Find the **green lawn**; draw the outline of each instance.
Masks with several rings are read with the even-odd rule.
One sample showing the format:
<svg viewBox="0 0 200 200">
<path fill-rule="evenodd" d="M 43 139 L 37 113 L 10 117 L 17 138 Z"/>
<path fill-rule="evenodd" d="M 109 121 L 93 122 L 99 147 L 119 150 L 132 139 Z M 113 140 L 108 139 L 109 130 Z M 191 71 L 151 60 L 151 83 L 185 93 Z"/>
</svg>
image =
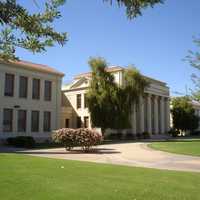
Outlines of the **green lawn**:
<svg viewBox="0 0 200 200">
<path fill-rule="evenodd" d="M 149 144 L 149 146 L 155 149 L 169 152 L 173 153 L 189 155 L 198 156 L 200 156 L 200 140 L 191 140 L 189 141 L 180 141 L 162 142 L 156 142 Z"/>
<path fill-rule="evenodd" d="M 200 200 L 200 194 L 199 189 L 200 187 L 200 173 L 179 172 L 130 167 L 91 163 L 85 162 L 61 160 L 52 159 L 10 154 L 0 154 L 0 198 L 3 200 L 82 200 L 157 200 Z"/>
</svg>

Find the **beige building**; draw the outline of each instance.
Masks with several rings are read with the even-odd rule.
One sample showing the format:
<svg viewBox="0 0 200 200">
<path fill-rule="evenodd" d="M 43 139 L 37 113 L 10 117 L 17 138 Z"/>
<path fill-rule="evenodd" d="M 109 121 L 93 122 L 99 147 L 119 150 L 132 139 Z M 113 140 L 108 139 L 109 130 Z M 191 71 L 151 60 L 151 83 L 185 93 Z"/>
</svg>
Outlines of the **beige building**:
<svg viewBox="0 0 200 200">
<path fill-rule="evenodd" d="M 12 137 L 22 135 L 28 136 L 32 136 L 37 139 L 42 139 L 43 140 L 49 137 L 52 130 L 58 129 L 60 127 L 61 95 L 61 87 L 62 77 L 65 75 L 47 66 L 35 64 L 23 61 L 11 62 L 8 63 L 0 61 L 0 139 L 4 139 L 8 137 Z"/>
<path fill-rule="evenodd" d="M 170 125 L 170 114 L 169 93 L 169 89 L 165 83 L 148 77 L 145 77 L 150 81 L 150 85 L 145 91 L 145 96 L 143 99 L 141 96 L 139 106 L 133 110 L 131 119 L 132 129 L 130 130 L 123 130 L 126 131 L 131 131 L 133 134 L 147 132 L 151 134 L 163 134 L 169 131 Z M 85 99 L 85 94 L 89 86 L 90 81 L 91 77 L 91 73 L 85 73 L 76 76 L 71 84 L 63 86 L 62 90 L 63 94 L 62 99 L 62 103 L 61 126 L 64 127 L 69 127 L 73 128 L 84 127 L 91 127 L 90 116 Z M 115 80 L 119 85 L 123 84 L 123 78 L 124 68 L 116 66 L 108 68 L 108 71 L 114 75 Z M 107 134 L 108 133 L 114 130 L 107 130 Z"/>
</svg>

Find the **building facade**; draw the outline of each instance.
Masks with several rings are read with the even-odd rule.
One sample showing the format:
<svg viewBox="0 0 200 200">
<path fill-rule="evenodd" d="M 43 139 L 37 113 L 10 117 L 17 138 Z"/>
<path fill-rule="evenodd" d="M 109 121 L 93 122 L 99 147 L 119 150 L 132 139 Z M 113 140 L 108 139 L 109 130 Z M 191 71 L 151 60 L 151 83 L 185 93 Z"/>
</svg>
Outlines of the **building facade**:
<svg viewBox="0 0 200 200">
<path fill-rule="evenodd" d="M 170 108 L 169 89 L 166 83 L 147 77 L 146 78 L 150 83 L 149 87 L 145 89 L 145 93 L 144 97 L 141 97 L 139 105 L 135 106 L 132 112 L 131 121 L 132 128 L 124 131 L 131 131 L 132 134 L 147 132 L 151 134 L 163 134 L 169 131 L 170 127 Z M 90 116 L 85 96 L 87 92 L 89 85 L 91 77 L 91 73 L 85 73 L 79 75 L 75 77 L 73 82 L 69 85 L 63 86 L 62 91 L 63 98 L 61 120 L 61 126 L 64 127 L 78 128 L 81 127 L 91 127 L 91 123 Z M 107 69 L 114 77 L 117 84 L 122 85 L 123 81 L 124 68 L 116 66 Z M 107 133 L 111 132 L 114 130 L 107 130 Z"/>
<path fill-rule="evenodd" d="M 32 136 L 39 140 L 44 140 L 50 136 L 53 130 L 60 128 L 61 104 L 61 89 L 62 77 L 65 75 L 47 66 L 35 64 L 23 61 L 10 62 L 8 63 L 1 61 L 0 64 L 0 139 L 5 139 L 9 137 L 21 136 Z"/>
</svg>

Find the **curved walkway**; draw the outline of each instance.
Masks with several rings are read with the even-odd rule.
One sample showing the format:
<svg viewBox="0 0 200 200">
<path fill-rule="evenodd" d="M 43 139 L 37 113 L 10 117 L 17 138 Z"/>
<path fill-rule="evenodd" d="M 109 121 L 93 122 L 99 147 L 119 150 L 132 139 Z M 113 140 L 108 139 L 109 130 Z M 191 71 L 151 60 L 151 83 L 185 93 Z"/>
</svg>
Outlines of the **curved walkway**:
<svg viewBox="0 0 200 200">
<path fill-rule="evenodd" d="M 147 146 L 148 143 L 123 143 L 121 144 L 112 144 L 102 145 L 97 147 L 95 152 L 91 153 L 81 153 L 78 149 L 74 151 L 70 152 L 66 152 L 64 148 L 63 148 L 32 150 L 18 151 L 18 152 L 34 156 L 63 159 L 75 160 L 95 162 L 100 163 L 117 164 L 122 165 L 144 167 L 162 169 L 174 170 L 183 171 L 187 171 L 200 172 L 200 157 L 181 155 L 164 152 L 152 149 Z"/>
</svg>

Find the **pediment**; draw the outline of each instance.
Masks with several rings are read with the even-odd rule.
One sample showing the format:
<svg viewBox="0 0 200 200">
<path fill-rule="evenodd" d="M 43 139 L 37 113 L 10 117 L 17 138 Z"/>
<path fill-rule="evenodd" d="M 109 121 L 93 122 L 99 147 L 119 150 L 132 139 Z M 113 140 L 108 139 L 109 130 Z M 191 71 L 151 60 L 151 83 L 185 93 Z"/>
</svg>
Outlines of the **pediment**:
<svg viewBox="0 0 200 200">
<path fill-rule="evenodd" d="M 89 85 L 89 79 L 85 77 L 82 78 L 76 81 L 71 85 L 70 89 L 83 88 L 90 86 Z"/>
</svg>

